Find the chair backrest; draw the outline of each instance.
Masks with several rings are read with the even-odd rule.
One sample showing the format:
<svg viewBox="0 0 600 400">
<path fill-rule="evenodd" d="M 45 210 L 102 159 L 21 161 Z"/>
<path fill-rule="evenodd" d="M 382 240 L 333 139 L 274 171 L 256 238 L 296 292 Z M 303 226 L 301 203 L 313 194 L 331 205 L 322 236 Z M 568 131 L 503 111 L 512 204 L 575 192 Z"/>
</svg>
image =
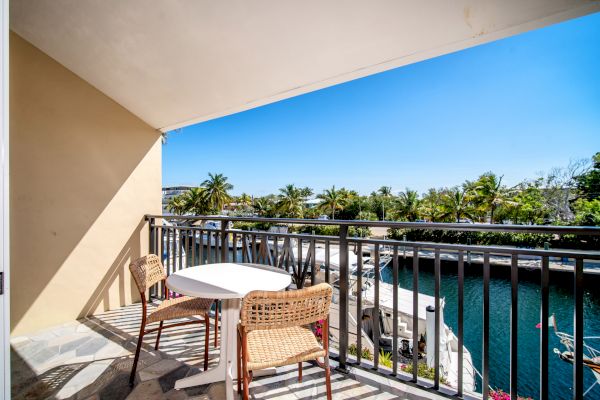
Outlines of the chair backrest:
<svg viewBox="0 0 600 400">
<path fill-rule="evenodd" d="M 282 328 L 304 325 L 328 318 L 332 295 L 332 287 L 326 283 L 322 283 L 315 286 L 298 290 L 273 292 L 269 291 L 252 291 L 245 296 L 242 303 L 241 318 L 241 325 L 248 330 L 256 330 Z"/>
<path fill-rule="evenodd" d="M 151 286 L 167 277 L 161 262 L 158 256 L 154 254 L 149 254 L 151 255 L 144 256 L 133 261 L 129 266 L 130 271 L 139 290 L 143 295 Z"/>
</svg>

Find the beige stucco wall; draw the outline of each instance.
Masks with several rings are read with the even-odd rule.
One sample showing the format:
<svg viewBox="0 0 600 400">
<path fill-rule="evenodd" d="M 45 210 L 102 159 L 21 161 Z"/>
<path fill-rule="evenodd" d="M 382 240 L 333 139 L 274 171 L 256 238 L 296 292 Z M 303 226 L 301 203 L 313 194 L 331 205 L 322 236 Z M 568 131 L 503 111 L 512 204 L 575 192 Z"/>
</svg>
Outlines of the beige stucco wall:
<svg viewBox="0 0 600 400">
<path fill-rule="evenodd" d="M 160 134 L 138 118 L 12 32 L 10 40 L 10 141 L 11 309 L 11 334 L 21 334 L 129 303 L 137 297 L 128 269 L 129 260 L 147 251 L 148 233 L 143 217 L 145 213 L 159 213 L 161 209 L 161 149 Z"/>
</svg>

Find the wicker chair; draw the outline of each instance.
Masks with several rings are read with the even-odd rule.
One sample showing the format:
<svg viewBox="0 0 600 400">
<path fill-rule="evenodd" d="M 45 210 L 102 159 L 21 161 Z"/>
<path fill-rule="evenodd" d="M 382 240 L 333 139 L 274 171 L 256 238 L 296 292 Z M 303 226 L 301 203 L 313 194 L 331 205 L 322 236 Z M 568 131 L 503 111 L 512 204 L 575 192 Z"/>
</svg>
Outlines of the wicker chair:
<svg viewBox="0 0 600 400">
<path fill-rule="evenodd" d="M 133 386 L 142 343 L 144 335 L 158 331 L 154 350 L 158 350 L 162 330 L 183 325 L 205 323 L 204 371 L 208 366 L 209 328 L 209 312 L 214 299 L 195 298 L 186 296 L 171 298 L 166 285 L 166 274 L 158 256 L 151 254 L 132 261 L 129 268 L 140 293 L 142 304 L 142 319 L 137 346 L 129 383 Z M 162 282 L 165 292 L 165 300 L 152 312 L 148 314 L 146 294 L 149 288 L 158 282 Z M 193 316 L 203 316 L 203 320 L 194 320 L 164 325 L 165 320 L 184 318 Z M 146 330 L 147 325 L 156 322 L 160 323 L 158 327 Z"/>
<path fill-rule="evenodd" d="M 327 399 L 331 400 L 331 391 L 328 344 L 328 318 L 332 295 L 332 289 L 330 285 L 323 283 L 306 289 L 281 292 L 259 291 L 250 292 L 244 297 L 241 310 L 241 319 L 238 328 L 238 392 L 243 392 L 243 399 L 247 400 L 249 396 L 249 384 L 252 379 L 252 371 L 267 368 L 298 363 L 298 381 L 302 382 L 302 361 L 316 360 L 318 365 L 325 369 Z M 322 346 L 317 340 L 311 329 L 306 325 L 323 320 L 322 333 Z M 322 363 L 318 360 L 321 356 L 324 359 Z"/>
</svg>

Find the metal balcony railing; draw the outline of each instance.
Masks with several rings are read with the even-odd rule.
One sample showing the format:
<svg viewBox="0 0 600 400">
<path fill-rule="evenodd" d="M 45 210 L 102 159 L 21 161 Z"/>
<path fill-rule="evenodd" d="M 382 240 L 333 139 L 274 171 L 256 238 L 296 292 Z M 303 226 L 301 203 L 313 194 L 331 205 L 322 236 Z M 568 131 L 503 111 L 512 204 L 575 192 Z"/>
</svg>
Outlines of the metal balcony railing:
<svg viewBox="0 0 600 400">
<path fill-rule="evenodd" d="M 306 281 L 315 282 L 320 266 L 324 269 L 324 280 L 335 285 L 338 291 L 339 317 L 338 369 L 345 371 L 349 366 L 361 368 L 430 390 L 447 394 L 449 390 L 459 397 L 463 397 L 464 292 L 465 266 L 475 255 L 481 259 L 483 292 L 481 389 L 484 400 L 489 396 L 490 347 L 490 280 L 491 258 L 504 258 L 510 269 L 510 391 L 512 400 L 517 398 L 518 352 L 519 259 L 525 257 L 539 259 L 540 279 L 540 358 L 539 399 L 550 399 L 548 362 L 549 306 L 550 260 L 554 258 L 574 260 L 572 268 L 563 268 L 563 273 L 572 275 L 574 300 L 573 318 L 573 398 L 582 400 L 584 393 L 584 336 L 583 332 L 584 314 L 584 262 L 600 260 L 600 252 L 554 249 L 541 249 L 402 241 L 352 237 L 348 236 L 349 227 L 376 227 L 406 229 L 467 231 L 474 232 L 509 232 L 562 235 L 600 236 L 600 227 L 502 225 L 498 224 L 471 224 L 320 220 L 211 216 L 176 216 L 148 215 L 150 252 L 162 255 L 168 274 L 188 266 L 232 260 L 276 266 L 290 272 L 297 287 L 301 287 Z M 412 259 L 412 327 L 418 327 L 419 293 L 419 262 L 424 256 L 433 260 L 435 311 L 434 372 L 433 384 L 428 384 L 417 376 L 419 339 L 415 329 L 412 339 L 412 378 L 398 372 L 398 280 L 399 260 L 408 253 Z M 373 362 L 366 365 L 361 357 L 363 332 L 361 323 L 356 324 L 357 332 L 349 332 L 349 318 L 353 313 L 349 306 L 351 274 L 355 281 L 356 321 L 361 321 L 362 311 L 363 264 L 362 253 L 365 248 L 371 249 L 373 257 L 374 315 L 378 315 L 380 304 L 380 256 L 384 250 L 391 257 L 393 301 L 392 368 L 381 368 L 379 356 L 380 327 L 378 323 L 373 324 Z M 458 375 L 456 387 L 440 389 L 441 380 L 440 357 L 440 305 L 441 265 L 443 257 L 450 257 L 457 263 L 457 301 Z M 339 227 L 339 234 L 335 236 L 289 233 L 274 231 L 249 231 L 234 229 L 230 226 L 232 222 L 247 222 L 280 225 L 331 225 Z M 334 246 L 338 249 L 335 282 L 332 282 L 331 251 Z M 357 356 L 349 357 L 349 334 L 356 335 Z M 354 271 L 349 264 L 349 249 L 358 254 Z M 317 265 L 316 248 L 325 250 L 322 265 Z M 220 227 L 206 227 L 201 221 L 220 221 Z"/>
</svg>

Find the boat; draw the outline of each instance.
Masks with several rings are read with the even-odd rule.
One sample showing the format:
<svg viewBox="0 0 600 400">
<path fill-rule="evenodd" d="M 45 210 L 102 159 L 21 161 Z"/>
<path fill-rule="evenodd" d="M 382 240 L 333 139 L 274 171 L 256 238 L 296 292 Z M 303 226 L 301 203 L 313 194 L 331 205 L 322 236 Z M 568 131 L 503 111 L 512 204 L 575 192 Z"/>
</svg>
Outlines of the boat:
<svg viewBox="0 0 600 400">
<path fill-rule="evenodd" d="M 199 230 L 193 232 L 196 244 L 213 248 L 221 245 L 219 237 L 217 242 L 216 232 L 221 230 L 221 220 L 203 220 L 198 223 L 193 225 L 198 225 L 203 229 L 207 230 L 201 233 Z M 229 233 L 228 244 L 229 249 L 235 248 L 240 249 L 242 246 L 241 238 L 237 238 L 236 242 L 233 244 L 233 235 Z M 230 220 L 227 227 L 228 230 L 232 229 L 233 224 Z"/>
<path fill-rule="evenodd" d="M 435 360 L 433 351 L 427 351 L 434 348 L 435 338 L 435 297 L 418 292 L 418 324 L 416 329 L 413 324 L 413 291 L 398 287 L 398 316 L 397 333 L 399 360 L 406 364 L 411 364 L 413 356 L 413 338 L 416 334 L 420 343 L 418 351 L 419 358 L 430 368 L 434 367 Z M 452 387 L 458 387 L 458 339 L 450 327 L 444 323 L 444 298 L 440 302 L 440 375 Z M 393 295 L 393 285 L 379 280 L 379 347 L 385 352 L 392 352 L 394 315 Z M 373 341 L 372 325 L 375 302 L 374 266 L 370 259 L 364 264 L 362 288 L 363 314 L 363 329 Z M 462 378 L 464 391 L 474 391 L 476 383 L 476 370 L 473 364 L 471 354 L 467 348 L 463 346 L 463 369 Z M 381 257 L 380 271 L 389 266 L 392 257 Z M 352 275 L 350 285 L 354 297 L 357 293 L 356 274 Z"/>
<path fill-rule="evenodd" d="M 583 395 L 584 396 L 590 392 L 596 385 L 600 385 L 600 349 L 592 347 L 589 343 L 593 341 L 600 341 L 600 336 L 585 336 L 583 339 L 583 365 L 592 372 L 596 380 L 593 384 L 586 389 Z M 555 334 L 559 339 L 564 348 L 563 352 L 555 347 L 552 351 L 562 360 L 571 364 L 573 364 L 574 356 L 574 336 L 564 332 L 560 332 L 557 327 L 555 315 L 553 314 L 549 319 L 549 325 L 553 327 Z"/>
</svg>

